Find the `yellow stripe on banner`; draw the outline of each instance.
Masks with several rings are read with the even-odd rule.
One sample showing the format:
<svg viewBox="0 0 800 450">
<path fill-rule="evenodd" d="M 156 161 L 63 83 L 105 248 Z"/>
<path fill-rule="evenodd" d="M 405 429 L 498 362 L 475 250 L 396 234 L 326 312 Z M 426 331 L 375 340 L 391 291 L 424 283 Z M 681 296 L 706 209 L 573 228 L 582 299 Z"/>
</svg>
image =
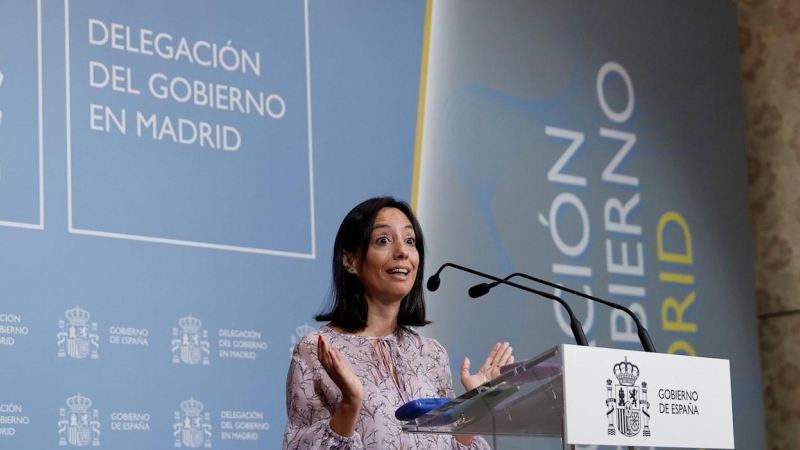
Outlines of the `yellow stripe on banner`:
<svg viewBox="0 0 800 450">
<path fill-rule="evenodd" d="M 431 22 L 432 18 L 432 10 L 433 0 L 427 0 L 425 18 L 420 79 L 417 125 L 415 143 L 415 150 L 412 182 L 411 203 L 412 210 L 416 211 L 418 200 L 423 131 L 424 125 L 424 116 L 427 81 L 427 72 Z"/>
<path fill-rule="evenodd" d="M 663 282 L 668 282 L 691 285 L 694 284 L 694 276 L 689 274 L 684 274 L 669 272 L 659 272 L 659 280 Z"/>
</svg>

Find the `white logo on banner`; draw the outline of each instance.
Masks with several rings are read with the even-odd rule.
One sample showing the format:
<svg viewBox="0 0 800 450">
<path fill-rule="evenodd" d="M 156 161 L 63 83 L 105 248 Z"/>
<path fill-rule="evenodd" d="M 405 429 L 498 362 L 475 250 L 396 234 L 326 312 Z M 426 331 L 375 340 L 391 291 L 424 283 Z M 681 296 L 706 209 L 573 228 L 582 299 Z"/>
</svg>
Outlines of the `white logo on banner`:
<svg viewBox="0 0 800 450">
<path fill-rule="evenodd" d="M 23 407 L 21 404 L 9 403 L 4 404 L 0 404 L 0 437 L 16 435 L 17 427 L 22 427 L 30 425 L 30 417 L 23 414 Z"/>
<path fill-rule="evenodd" d="M 259 351 L 263 351 L 268 348 L 268 344 L 262 340 L 262 336 L 261 332 L 253 330 L 219 329 L 218 334 L 220 338 L 218 342 L 220 358 L 230 358 L 256 360 Z"/>
<path fill-rule="evenodd" d="M 23 336 L 28 335 L 29 331 L 27 326 L 22 325 L 22 319 L 21 315 L 10 313 L 0 313 L 0 345 L 12 346 L 16 343 L 15 336 Z"/>
<path fill-rule="evenodd" d="M 149 431 L 150 427 L 149 423 L 151 418 L 149 413 L 125 412 L 112 412 L 110 416 L 111 420 L 110 427 L 111 431 Z"/>
<path fill-rule="evenodd" d="M 82 359 L 91 355 L 92 359 L 98 359 L 99 338 L 97 331 L 97 323 L 93 322 L 89 325 L 90 313 L 76 306 L 76 308 L 68 310 L 65 313 L 68 323 L 63 320 L 59 320 L 59 332 L 57 333 L 58 357 L 65 357 L 68 355 L 73 358 Z"/>
<path fill-rule="evenodd" d="M 270 428 L 270 424 L 264 420 L 265 414 L 261 411 L 220 411 L 220 430 L 219 438 L 222 440 L 233 440 L 256 441 L 259 439 L 259 431 L 268 431 Z"/>
<path fill-rule="evenodd" d="M 294 348 L 303 336 L 308 333 L 315 329 L 306 323 L 297 327 L 295 331 L 296 331 L 295 335 L 291 336 L 290 340 L 291 344 L 289 350 L 289 354 L 291 358 Z"/>
<path fill-rule="evenodd" d="M 172 352 L 173 352 L 173 363 L 199 364 L 201 362 L 206 365 L 209 364 L 209 356 L 210 350 L 207 330 L 200 330 L 202 323 L 200 320 L 190 315 L 179 320 L 180 330 L 177 328 L 173 328 Z"/>
<path fill-rule="evenodd" d="M 137 346 L 149 346 L 148 338 L 149 334 L 149 330 L 145 328 L 111 326 L 109 329 L 109 343 L 114 345 Z"/>
<path fill-rule="evenodd" d="M 58 423 L 59 441 L 59 445 L 66 446 L 68 443 L 73 446 L 86 446 L 90 444 L 93 446 L 99 446 L 100 426 L 98 409 L 90 410 L 92 403 L 89 398 L 82 396 L 78 392 L 78 395 L 68 398 L 66 402 L 69 409 L 61 408 L 59 413 L 60 419 Z"/>
<path fill-rule="evenodd" d="M 613 372 L 620 384 L 613 385 L 612 380 L 607 379 L 607 395 L 606 404 L 608 408 L 607 414 L 608 424 L 608 435 L 615 435 L 617 429 L 622 435 L 630 437 L 637 435 L 641 429 L 644 421 L 643 436 L 650 436 L 649 419 L 649 403 L 647 399 L 647 383 L 643 382 L 641 386 L 635 385 L 639 375 L 639 367 L 627 361 L 627 356 L 624 361 L 614 365 Z M 613 423 L 616 422 L 616 431 Z"/>
<path fill-rule="evenodd" d="M 203 403 L 197 400 L 191 398 L 182 402 L 180 406 L 182 411 L 175 411 L 174 438 L 174 447 L 182 447 L 197 448 L 201 447 L 211 448 L 211 430 L 210 415 L 208 412 L 202 413 L 204 407 Z"/>
</svg>

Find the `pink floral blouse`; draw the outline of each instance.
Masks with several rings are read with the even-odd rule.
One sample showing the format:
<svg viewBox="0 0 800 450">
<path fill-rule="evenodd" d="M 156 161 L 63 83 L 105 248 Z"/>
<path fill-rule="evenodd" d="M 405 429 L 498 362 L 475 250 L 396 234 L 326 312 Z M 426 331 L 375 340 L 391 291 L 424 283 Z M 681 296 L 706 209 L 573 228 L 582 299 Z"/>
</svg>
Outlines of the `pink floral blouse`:
<svg viewBox="0 0 800 450">
<path fill-rule="evenodd" d="M 419 398 L 454 397 L 448 356 L 444 348 L 434 339 L 422 337 L 414 331 L 401 327 L 392 335 L 380 338 L 343 334 L 325 326 L 304 336 L 294 349 L 287 378 L 287 420 L 283 446 L 284 450 L 340 449 L 357 450 L 365 449 L 394 450 L 406 449 L 473 450 L 489 450 L 489 445 L 482 437 L 476 436 L 469 447 L 459 444 L 452 435 L 408 433 L 401 432 L 401 424 L 394 416 L 395 409 L 407 402 Z M 317 358 L 317 340 L 321 333 L 330 346 L 338 348 L 363 384 L 364 396 L 354 435 L 350 437 L 340 436 L 329 427 L 330 419 L 342 397 L 341 392 L 325 372 Z M 393 380 L 387 364 L 376 349 L 375 341 L 395 369 L 397 383 Z"/>
</svg>

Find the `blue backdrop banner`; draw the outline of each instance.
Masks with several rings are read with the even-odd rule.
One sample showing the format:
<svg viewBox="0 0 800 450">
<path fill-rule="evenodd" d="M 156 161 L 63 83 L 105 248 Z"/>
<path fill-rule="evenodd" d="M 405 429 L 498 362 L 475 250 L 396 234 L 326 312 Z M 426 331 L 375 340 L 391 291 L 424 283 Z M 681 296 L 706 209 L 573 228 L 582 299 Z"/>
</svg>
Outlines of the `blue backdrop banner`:
<svg viewBox="0 0 800 450">
<path fill-rule="evenodd" d="M 659 351 L 731 359 L 737 448 L 764 449 L 735 7 L 724 0 L 462 2 L 453 0 L 376 2 L 174 0 L 170 1 L 6 0 L 0 6 L 0 194 L 0 449 L 50 449 L 87 446 L 112 449 L 189 448 L 248 449 L 280 448 L 285 421 L 285 381 L 291 348 L 304 333 L 321 325 L 311 318 L 327 298 L 332 241 L 345 212 L 367 197 L 389 194 L 414 202 L 429 242 L 428 269 L 450 260 L 501 276 L 519 270 L 628 305 L 647 325 Z M 427 296 L 432 325 L 420 331 L 445 343 L 455 368 L 463 357 L 481 358 L 494 341 L 512 341 L 519 360 L 571 339 L 562 313 L 550 304 L 500 287 L 481 300 L 466 299 L 466 288 L 482 280 L 447 272 L 440 290 Z M 563 294 L 575 308 L 593 345 L 639 350 L 628 318 Z"/>
</svg>

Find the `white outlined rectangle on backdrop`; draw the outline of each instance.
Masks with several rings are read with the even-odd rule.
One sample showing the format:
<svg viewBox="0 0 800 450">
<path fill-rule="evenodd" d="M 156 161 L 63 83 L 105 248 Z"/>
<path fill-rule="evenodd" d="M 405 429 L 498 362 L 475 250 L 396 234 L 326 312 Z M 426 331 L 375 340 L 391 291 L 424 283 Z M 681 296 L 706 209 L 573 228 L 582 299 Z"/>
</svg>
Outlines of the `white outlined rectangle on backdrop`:
<svg viewBox="0 0 800 450">
<path fill-rule="evenodd" d="M 36 16 L 37 24 L 37 87 L 38 93 L 37 100 L 38 122 L 38 176 L 39 198 L 39 219 L 38 223 L 31 223 L 12 221 L 6 221 L 0 220 L 0 226 L 31 229 L 38 230 L 44 230 L 44 185 L 43 162 L 43 126 L 42 65 L 42 23 L 41 0 L 37 0 L 36 4 L 37 12 Z"/>
<path fill-rule="evenodd" d="M 70 27 L 69 22 L 70 0 L 65 0 L 65 58 L 66 120 L 67 162 L 68 233 L 111 238 L 196 247 L 221 250 L 310 259 L 316 259 L 315 219 L 314 205 L 313 149 L 311 99 L 309 29 L 308 0 L 304 0 L 305 78 L 306 82 L 308 149 L 309 196 L 310 214 L 310 253 L 296 252 L 262 248 L 221 244 L 206 242 L 158 237 L 79 228 L 73 227 L 72 166 L 71 100 L 70 61 Z"/>
</svg>

